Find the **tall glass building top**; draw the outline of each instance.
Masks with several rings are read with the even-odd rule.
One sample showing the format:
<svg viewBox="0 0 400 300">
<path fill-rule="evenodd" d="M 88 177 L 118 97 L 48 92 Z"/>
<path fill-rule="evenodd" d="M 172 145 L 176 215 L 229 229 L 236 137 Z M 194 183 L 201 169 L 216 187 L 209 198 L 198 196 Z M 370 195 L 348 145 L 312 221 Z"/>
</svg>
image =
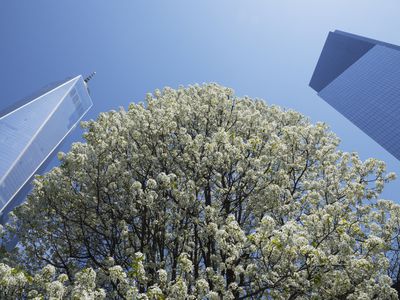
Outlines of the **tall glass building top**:
<svg viewBox="0 0 400 300">
<path fill-rule="evenodd" d="M 57 148 L 90 108 L 93 104 L 82 76 L 78 76 L 58 83 L 48 86 L 38 94 L 25 100 L 17 107 L 4 111 L 0 115 L 0 223 L 4 223 L 5 215 L 23 201 L 26 196 L 27 187 L 34 175 L 51 157 Z"/>
<path fill-rule="evenodd" d="M 398 46 L 339 31 L 329 32 L 329 34 L 309 85 L 317 91 L 318 95 L 398 159 L 400 159 L 400 47 Z"/>
</svg>

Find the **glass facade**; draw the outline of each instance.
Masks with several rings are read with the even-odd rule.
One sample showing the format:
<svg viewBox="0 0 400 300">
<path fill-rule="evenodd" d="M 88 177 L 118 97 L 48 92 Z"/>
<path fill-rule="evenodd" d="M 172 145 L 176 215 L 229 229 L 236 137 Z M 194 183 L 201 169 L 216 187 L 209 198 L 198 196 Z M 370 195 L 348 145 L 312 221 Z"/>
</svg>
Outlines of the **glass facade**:
<svg viewBox="0 0 400 300">
<path fill-rule="evenodd" d="M 92 105 L 92 101 L 89 95 L 84 81 L 80 75 L 59 85 L 46 89 L 46 92 L 28 101 L 24 104 L 0 117 L 0 211 L 1 217 L 0 222 L 4 223 L 5 215 L 21 202 L 25 198 L 27 189 L 33 176 L 47 161 L 68 134 L 77 124 Z"/>
<path fill-rule="evenodd" d="M 318 95 L 398 159 L 400 158 L 400 47 L 346 33 L 336 31 L 329 35 L 316 68 L 310 84 L 318 93 Z M 357 41 L 345 45 L 342 41 L 350 38 Z M 348 50 L 344 51 L 339 50 L 337 54 L 332 56 L 337 47 Z M 373 45 L 366 52 L 365 42 Z M 360 57 L 352 56 L 352 53 L 363 53 Z M 361 45 L 362 50 L 350 49 Z M 342 44 L 336 45 L 335 40 L 340 40 Z M 342 70 L 338 72 L 338 65 L 342 65 Z M 320 79 L 331 78 L 327 81 Z M 325 81 L 323 85 L 318 83 Z M 331 67 L 334 63 L 336 67 Z M 351 64 L 347 65 L 352 60 Z"/>
</svg>

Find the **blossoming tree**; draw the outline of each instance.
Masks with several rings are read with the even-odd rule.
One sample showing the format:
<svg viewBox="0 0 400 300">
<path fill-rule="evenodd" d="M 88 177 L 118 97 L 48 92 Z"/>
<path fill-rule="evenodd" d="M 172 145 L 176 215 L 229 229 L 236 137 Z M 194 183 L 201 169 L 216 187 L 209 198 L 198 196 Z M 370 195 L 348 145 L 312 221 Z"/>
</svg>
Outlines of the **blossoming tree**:
<svg viewBox="0 0 400 300">
<path fill-rule="evenodd" d="M 394 202 L 377 199 L 385 183 L 395 177 L 386 173 L 384 163 L 373 158 L 362 162 L 355 153 L 345 153 L 336 149 L 340 141 L 321 123 L 311 124 L 308 119 L 296 112 L 266 105 L 263 101 L 236 97 L 232 90 L 215 84 L 176 89 L 166 88 L 148 95 L 145 104 L 130 104 L 129 109 L 100 114 L 97 120 L 84 123 L 86 143 L 75 143 L 69 153 L 60 155 L 61 165 L 43 176 L 36 177 L 34 189 L 27 202 L 15 211 L 15 221 L 9 229 L 17 233 L 23 249 L 17 259 L 26 271 L 0 264 L 0 290 L 24 297 L 80 298 L 145 299 L 396 299 L 397 295 L 388 272 L 395 277 L 398 272 L 396 260 L 400 215 L 400 208 Z"/>
</svg>

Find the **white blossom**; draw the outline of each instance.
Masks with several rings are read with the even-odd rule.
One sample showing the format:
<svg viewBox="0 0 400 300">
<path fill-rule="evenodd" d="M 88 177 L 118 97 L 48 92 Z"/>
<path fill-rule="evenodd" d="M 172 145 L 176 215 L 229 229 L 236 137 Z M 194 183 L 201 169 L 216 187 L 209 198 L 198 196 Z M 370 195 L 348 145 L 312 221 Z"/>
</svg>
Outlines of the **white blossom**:
<svg viewBox="0 0 400 300">
<path fill-rule="evenodd" d="M 339 140 L 324 123 L 312 124 L 307 118 L 296 112 L 269 105 L 261 100 L 235 96 L 233 90 L 212 83 L 159 90 L 147 95 L 145 103 L 131 104 L 128 109 L 101 113 L 96 120 L 83 123 L 85 143 L 74 143 L 69 153 L 59 155 L 61 165 L 34 180 L 34 188 L 26 203 L 17 208 L 11 217 L 13 221 L 1 231 L 0 236 L 17 234 L 23 246 L 22 253 L 3 258 L 11 264 L 0 263 L 0 298 L 9 299 L 39 298 L 72 299 L 245 299 L 396 299 L 396 292 L 392 287 L 392 279 L 397 280 L 399 274 L 400 206 L 379 196 L 387 182 L 395 178 L 394 173 L 387 173 L 384 162 L 374 159 L 361 160 L 357 153 L 346 153 L 338 150 Z"/>
</svg>

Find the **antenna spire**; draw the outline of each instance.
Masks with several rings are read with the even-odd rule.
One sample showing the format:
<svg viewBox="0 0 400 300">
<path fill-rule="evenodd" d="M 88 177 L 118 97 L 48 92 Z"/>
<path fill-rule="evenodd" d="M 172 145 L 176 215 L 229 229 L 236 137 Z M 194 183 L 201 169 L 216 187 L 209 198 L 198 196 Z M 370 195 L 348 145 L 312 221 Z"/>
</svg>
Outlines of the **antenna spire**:
<svg viewBox="0 0 400 300">
<path fill-rule="evenodd" d="M 96 73 L 97 72 L 94 72 L 92 73 L 87 77 L 84 79 L 84 81 L 86 84 L 93 78 Z"/>
<path fill-rule="evenodd" d="M 88 86 L 88 82 L 93 78 L 96 73 L 97 72 L 94 72 L 92 73 L 87 77 L 84 79 L 84 83 L 87 90 L 90 95 L 90 91 Z"/>
</svg>

